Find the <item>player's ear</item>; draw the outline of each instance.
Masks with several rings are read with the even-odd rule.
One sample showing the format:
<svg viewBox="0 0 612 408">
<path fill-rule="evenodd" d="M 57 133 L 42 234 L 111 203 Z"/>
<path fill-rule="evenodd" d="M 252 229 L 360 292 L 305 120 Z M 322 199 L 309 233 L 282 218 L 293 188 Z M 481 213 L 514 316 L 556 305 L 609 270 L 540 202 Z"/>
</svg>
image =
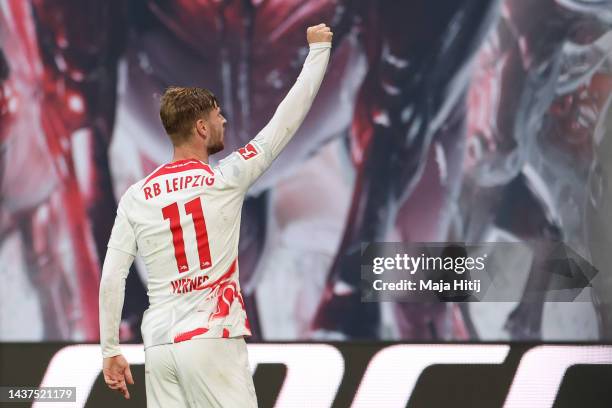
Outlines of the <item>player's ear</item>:
<svg viewBox="0 0 612 408">
<path fill-rule="evenodd" d="M 196 133 L 201 136 L 206 137 L 207 135 L 207 127 L 206 122 L 202 119 L 198 119 L 196 122 L 195 127 L 196 125 Z"/>
</svg>

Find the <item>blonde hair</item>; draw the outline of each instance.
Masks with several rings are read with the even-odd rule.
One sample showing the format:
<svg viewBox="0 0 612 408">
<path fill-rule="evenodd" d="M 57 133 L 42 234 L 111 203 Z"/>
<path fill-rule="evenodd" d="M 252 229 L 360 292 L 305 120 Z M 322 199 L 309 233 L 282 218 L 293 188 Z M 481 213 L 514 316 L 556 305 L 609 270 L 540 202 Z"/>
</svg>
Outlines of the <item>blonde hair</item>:
<svg viewBox="0 0 612 408">
<path fill-rule="evenodd" d="M 218 106 L 218 101 L 212 92 L 206 89 L 190 87 L 176 87 L 172 86 L 167 88 L 161 98 L 160 117 L 163 125 L 173 144 L 177 146 L 185 142 L 191 136 L 191 132 L 197 120 L 205 117 L 214 109 Z"/>
</svg>

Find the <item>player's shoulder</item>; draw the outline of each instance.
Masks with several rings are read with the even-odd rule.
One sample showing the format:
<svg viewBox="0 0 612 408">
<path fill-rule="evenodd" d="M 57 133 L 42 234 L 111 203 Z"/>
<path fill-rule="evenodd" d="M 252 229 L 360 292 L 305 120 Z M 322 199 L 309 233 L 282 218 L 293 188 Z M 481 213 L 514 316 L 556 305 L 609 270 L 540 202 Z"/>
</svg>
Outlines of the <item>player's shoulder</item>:
<svg viewBox="0 0 612 408">
<path fill-rule="evenodd" d="M 125 211 L 132 206 L 134 199 L 134 191 L 137 191 L 143 183 L 143 180 L 139 180 L 128 187 L 119 198 L 118 203 L 118 207 Z"/>
<path fill-rule="evenodd" d="M 124 191 L 121 195 L 119 199 L 119 205 L 121 206 L 133 201 L 136 197 L 138 192 L 143 190 L 144 186 L 148 184 L 155 176 L 159 174 L 161 169 L 168 164 L 164 163 L 165 164 L 160 165 L 148 174 L 143 177 L 130 185 Z"/>
<path fill-rule="evenodd" d="M 265 151 L 260 143 L 255 138 L 244 146 L 232 152 L 218 163 L 215 169 L 219 176 L 224 181 L 224 185 L 229 189 L 237 189 L 238 191 L 245 192 L 259 173 L 264 170 L 268 161 L 272 161 L 268 156 L 267 160 L 263 160 Z"/>
<path fill-rule="evenodd" d="M 232 175 L 227 173 L 231 171 L 237 172 L 237 166 L 247 163 L 256 157 L 260 156 L 263 150 L 260 144 L 254 140 L 252 140 L 244 146 L 233 151 L 224 158 L 218 162 L 214 169 L 216 171 L 227 176 L 231 176 Z"/>
</svg>

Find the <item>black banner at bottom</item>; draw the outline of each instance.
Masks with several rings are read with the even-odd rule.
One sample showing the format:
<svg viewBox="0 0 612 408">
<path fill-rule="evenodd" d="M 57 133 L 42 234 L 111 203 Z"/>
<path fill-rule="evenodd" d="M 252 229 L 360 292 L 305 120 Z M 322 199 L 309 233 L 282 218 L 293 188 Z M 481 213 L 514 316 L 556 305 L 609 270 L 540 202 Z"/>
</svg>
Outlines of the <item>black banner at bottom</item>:
<svg viewBox="0 0 612 408">
<path fill-rule="evenodd" d="M 536 344 L 415 344 L 385 343 L 249 343 L 249 356 L 260 407 L 374 407 L 378 408 L 423 407 L 530 407 L 612 407 L 612 345 Z M 146 407 L 144 383 L 144 353 L 142 345 L 125 345 L 121 348 L 132 367 L 135 383 L 131 388 L 132 399 L 128 401 L 106 388 L 100 371 L 101 361 L 99 345 L 25 344 L 4 344 L 0 346 L 0 387 L 75 387 L 77 401 L 60 405 L 68 407 Z M 33 407 L 60 406 L 45 402 L 34 402 Z M 2 406 L 24 407 L 23 403 L 7 403 Z"/>
</svg>

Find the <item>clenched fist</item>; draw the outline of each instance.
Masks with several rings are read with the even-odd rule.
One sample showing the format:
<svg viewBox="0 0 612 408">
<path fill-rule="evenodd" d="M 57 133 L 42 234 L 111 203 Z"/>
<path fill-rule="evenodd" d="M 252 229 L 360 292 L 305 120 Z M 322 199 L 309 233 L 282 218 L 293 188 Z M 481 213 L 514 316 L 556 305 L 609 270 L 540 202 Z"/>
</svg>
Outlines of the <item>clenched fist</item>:
<svg viewBox="0 0 612 408">
<path fill-rule="evenodd" d="M 312 26 L 307 28 L 307 40 L 309 44 L 319 42 L 331 42 L 333 34 L 330 28 L 326 24 L 322 23 L 318 25 Z"/>
</svg>

